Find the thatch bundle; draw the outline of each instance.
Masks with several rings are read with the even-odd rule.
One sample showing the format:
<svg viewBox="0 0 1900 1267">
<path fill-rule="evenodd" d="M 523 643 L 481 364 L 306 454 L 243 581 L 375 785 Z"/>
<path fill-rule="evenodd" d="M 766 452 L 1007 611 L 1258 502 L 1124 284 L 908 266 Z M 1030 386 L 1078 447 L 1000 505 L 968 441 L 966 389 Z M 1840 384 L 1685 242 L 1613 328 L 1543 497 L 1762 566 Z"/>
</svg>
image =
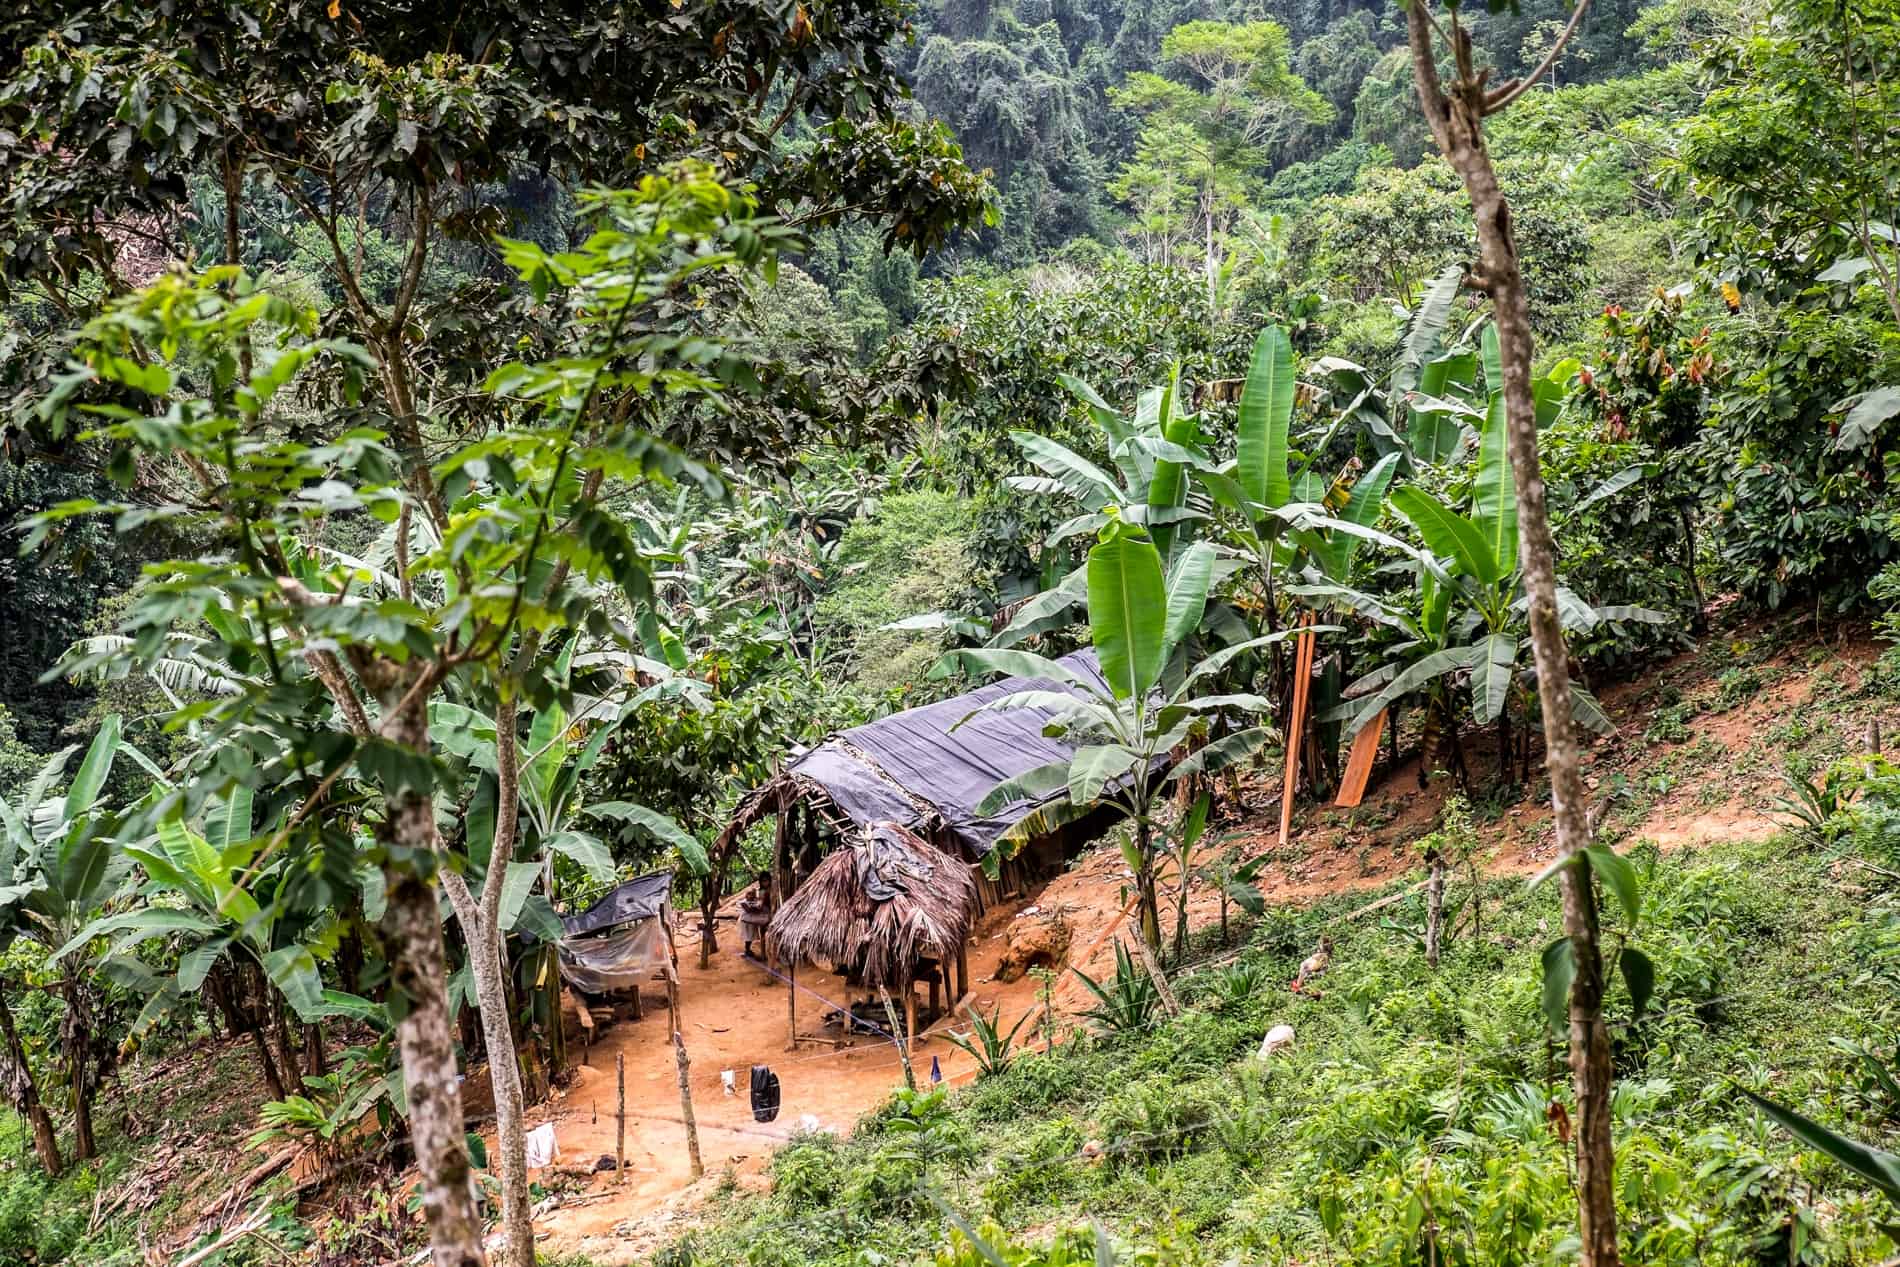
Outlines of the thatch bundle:
<svg viewBox="0 0 1900 1267">
<path fill-rule="evenodd" d="M 856 966 L 865 988 L 907 990 L 922 959 L 951 962 L 969 935 L 978 909 L 976 886 L 968 867 L 896 823 L 871 823 L 859 838 L 832 851 L 778 911 L 769 928 L 771 942 L 790 962 L 830 962 L 848 971 Z"/>
</svg>

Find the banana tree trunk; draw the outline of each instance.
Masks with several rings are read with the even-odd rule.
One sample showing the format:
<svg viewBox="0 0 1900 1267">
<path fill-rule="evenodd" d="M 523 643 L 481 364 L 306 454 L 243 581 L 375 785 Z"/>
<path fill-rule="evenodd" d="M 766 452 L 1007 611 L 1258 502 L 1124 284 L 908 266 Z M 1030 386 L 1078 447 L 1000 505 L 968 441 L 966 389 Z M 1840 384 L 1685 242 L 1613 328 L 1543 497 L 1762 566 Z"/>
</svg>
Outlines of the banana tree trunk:
<svg viewBox="0 0 1900 1267">
<path fill-rule="evenodd" d="M 1160 946 L 1160 928 L 1151 821 L 1145 811 L 1135 817 L 1135 831 L 1139 866 L 1137 880 L 1139 916 L 1143 940 L 1151 951 L 1158 951 Z"/>
<path fill-rule="evenodd" d="M 60 987 L 66 1006 L 61 1026 L 61 1038 L 70 1105 L 74 1118 L 74 1158 L 80 1161 L 92 1159 L 97 1153 L 92 1117 L 92 1108 L 96 1085 L 93 1055 L 93 1020 L 85 983 L 69 967 Z"/>
<path fill-rule="evenodd" d="M 25 1051 L 4 996 L 0 991 L 0 1042 L 4 1047 L 4 1062 L 0 1062 L 0 1084 L 5 1086 L 14 1109 L 32 1131 L 34 1146 L 43 1168 L 49 1177 L 56 1177 L 62 1172 L 63 1166 L 54 1125 L 40 1098 Z"/>
</svg>

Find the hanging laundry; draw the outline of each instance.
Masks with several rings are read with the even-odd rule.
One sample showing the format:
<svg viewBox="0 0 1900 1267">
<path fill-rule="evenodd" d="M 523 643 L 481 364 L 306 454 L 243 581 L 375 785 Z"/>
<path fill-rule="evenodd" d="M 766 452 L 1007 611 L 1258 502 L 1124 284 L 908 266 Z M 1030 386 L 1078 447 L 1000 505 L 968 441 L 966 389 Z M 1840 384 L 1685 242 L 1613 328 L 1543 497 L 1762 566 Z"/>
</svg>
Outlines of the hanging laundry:
<svg viewBox="0 0 1900 1267">
<path fill-rule="evenodd" d="M 526 1166 L 530 1169 L 545 1168 L 560 1156 L 553 1123 L 545 1123 L 527 1132 L 525 1138 Z"/>
</svg>

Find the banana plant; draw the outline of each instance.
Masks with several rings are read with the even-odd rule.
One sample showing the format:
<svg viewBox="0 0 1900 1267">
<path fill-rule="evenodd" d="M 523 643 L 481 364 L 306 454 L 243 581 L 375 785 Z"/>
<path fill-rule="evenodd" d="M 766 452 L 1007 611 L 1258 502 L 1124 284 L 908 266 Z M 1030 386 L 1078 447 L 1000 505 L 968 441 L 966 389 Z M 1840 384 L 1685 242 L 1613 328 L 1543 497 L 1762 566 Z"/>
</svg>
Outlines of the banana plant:
<svg viewBox="0 0 1900 1267">
<path fill-rule="evenodd" d="M 12 804 L 0 798 L 0 941 L 22 935 L 51 950 L 66 943 L 122 886 L 131 867 L 113 846 L 114 816 L 102 798 L 117 755 L 126 748 L 117 714 L 106 717 L 62 794 L 57 789 L 76 746 L 54 754 Z M 66 1008 L 59 1031 L 69 1110 L 74 1114 L 74 1151 L 80 1161 L 97 1155 L 91 1120 L 92 1099 L 111 1054 L 97 1032 L 100 996 L 90 963 L 74 959 L 63 962 L 56 989 Z"/>
<path fill-rule="evenodd" d="M 1232 658 L 1289 636 L 1284 631 L 1229 646 L 1190 665 L 1186 659 L 1206 607 L 1217 551 L 1204 541 L 1188 546 L 1165 572 L 1160 552 L 1147 531 L 1110 513 L 1087 557 L 1087 615 L 1101 678 L 1032 653 L 999 647 L 951 651 L 938 666 L 1061 683 L 1067 690 L 1038 684 L 998 697 L 971 714 L 1019 708 L 1047 709 L 1054 715 L 1049 731 L 1074 743 L 1073 754 L 1002 781 L 979 803 L 978 814 L 991 814 L 1024 800 L 1043 801 L 1062 794 L 1060 819 L 1072 819 L 1104 804 L 1119 808 L 1132 821 L 1132 840 L 1125 847 L 1138 890 L 1143 936 L 1154 949 L 1160 942 L 1154 822 L 1155 798 L 1165 786 L 1194 773 L 1213 772 L 1245 759 L 1270 741 L 1272 733 L 1265 725 L 1246 725 L 1181 758 L 1176 753 L 1193 729 L 1222 714 L 1258 717 L 1271 711 L 1270 701 L 1255 694 L 1200 694 Z"/>
<path fill-rule="evenodd" d="M 1447 729 L 1462 773 L 1456 713 L 1444 706 L 1456 681 L 1468 682 L 1472 717 L 1479 726 L 1497 724 L 1500 732 L 1500 772 L 1508 777 L 1511 748 L 1510 704 L 1516 694 L 1528 699 L 1521 660 L 1528 643 L 1525 599 L 1519 562 L 1515 480 L 1506 450 L 1502 393 L 1493 394 L 1480 440 L 1468 514 L 1414 485 L 1392 492 L 1392 506 L 1412 524 L 1439 567 L 1419 570 L 1420 615 L 1415 619 L 1398 615 L 1390 605 L 1360 594 L 1354 601 L 1340 585 L 1326 591 L 1368 614 L 1376 612 L 1411 636 L 1386 663 L 1347 688 L 1348 703 L 1332 710 L 1333 716 L 1349 716 L 1348 730 L 1356 731 L 1406 696 L 1425 695 L 1429 732 L 1441 725 Z M 1568 631 L 1586 631 L 1606 622 L 1663 622 L 1665 614 L 1631 606 L 1595 607 L 1560 586 L 1558 612 Z M 1611 727 L 1599 703 L 1580 685 L 1572 682 L 1572 709 L 1578 723 L 1599 734 Z"/>
</svg>

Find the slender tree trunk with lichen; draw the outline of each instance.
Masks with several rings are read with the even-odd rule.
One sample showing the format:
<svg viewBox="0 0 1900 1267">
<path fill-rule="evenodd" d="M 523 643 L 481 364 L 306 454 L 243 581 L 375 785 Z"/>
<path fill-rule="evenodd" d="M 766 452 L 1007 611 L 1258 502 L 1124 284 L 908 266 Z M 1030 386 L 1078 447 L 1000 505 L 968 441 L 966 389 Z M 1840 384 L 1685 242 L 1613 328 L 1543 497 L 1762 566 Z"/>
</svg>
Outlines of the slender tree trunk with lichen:
<svg viewBox="0 0 1900 1267">
<path fill-rule="evenodd" d="M 1608 1034 L 1602 1013 L 1605 983 L 1595 891 L 1581 852 L 1591 841 L 1571 699 L 1568 656 L 1555 598 L 1555 556 L 1538 456 L 1536 419 L 1531 387 L 1533 344 L 1526 294 L 1508 206 L 1486 145 L 1482 119 L 1503 108 L 1553 64 L 1588 3 L 1580 4 L 1543 66 L 1523 80 L 1488 89 L 1488 71 L 1475 70 L 1470 39 L 1451 10 L 1448 33 L 1439 26 L 1423 0 L 1413 0 L 1407 11 L 1408 40 L 1420 102 L 1439 148 L 1465 186 L 1477 227 L 1479 257 L 1468 284 L 1491 299 L 1504 378 L 1506 446 L 1515 479 L 1522 565 L 1559 852 L 1573 862 L 1562 871 L 1564 925 L 1576 964 L 1569 1009 L 1569 1058 L 1579 1117 L 1576 1145 L 1581 1267 L 1614 1267 L 1618 1264 L 1610 1109 L 1612 1072 Z M 1433 37 L 1447 42 L 1455 68 L 1451 82 L 1441 82 Z"/>
</svg>

